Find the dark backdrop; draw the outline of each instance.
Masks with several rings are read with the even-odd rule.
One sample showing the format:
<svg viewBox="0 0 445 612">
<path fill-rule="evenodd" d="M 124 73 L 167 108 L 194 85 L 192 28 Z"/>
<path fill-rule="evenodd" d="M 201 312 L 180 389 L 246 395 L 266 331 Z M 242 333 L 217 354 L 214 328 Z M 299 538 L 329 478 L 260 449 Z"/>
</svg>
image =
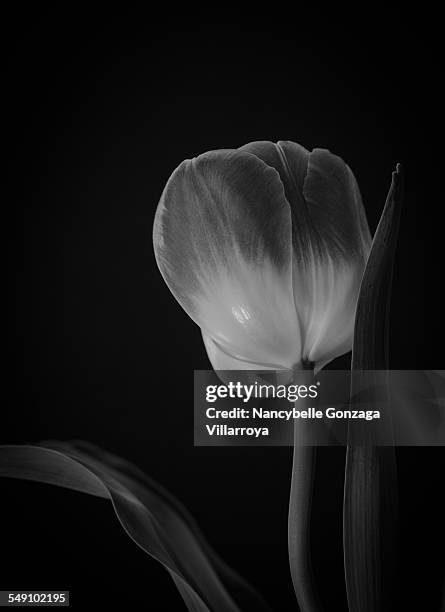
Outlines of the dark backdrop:
<svg viewBox="0 0 445 612">
<path fill-rule="evenodd" d="M 199 330 L 178 306 L 159 275 L 152 252 L 151 231 L 155 209 L 166 180 L 180 161 L 214 148 L 233 148 L 257 139 L 290 139 L 309 147 L 326 147 L 346 159 L 358 178 L 372 231 L 376 227 L 396 161 L 403 164 L 406 175 L 406 197 L 395 273 L 391 336 L 391 365 L 395 368 L 444 368 L 441 299 L 443 249 L 440 210 L 443 206 L 439 100 L 440 69 L 432 23 L 384 19 L 338 28 L 326 17 L 323 29 L 317 21 L 245 23 L 153 21 L 129 12 L 113 16 L 51 12 L 17 15 L 6 22 L 9 38 L 6 97 L 9 109 L 2 119 L 14 136 L 6 151 L 12 163 L 13 190 L 4 202 L 4 235 L 10 248 L 8 298 L 11 309 L 6 325 L 9 336 L 0 443 L 27 443 L 48 438 L 89 440 L 138 464 L 185 503 L 217 551 L 261 590 L 276 611 L 296 610 L 287 563 L 286 526 L 291 450 L 280 448 L 193 448 L 192 370 L 209 367 Z M 183 610 L 183 605 L 167 573 L 127 539 L 107 502 L 40 484 L 1 480 L 1 588 L 70 589 L 76 609 L 103 598 L 121 609 Z M 438 607 L 441 587 L 445 507 L 440 497 L 442 449 L 421 448 L 398 450 L 401 521 L 402 578 L 406 589 L 402 609 L 433 610 Z M 319 456 L 313 526 L 314 566 L 327 610 L 344 610 L 345 603 L 342 578 L 341 523 L 343 449 L 321 449 Z"/>
</svg>

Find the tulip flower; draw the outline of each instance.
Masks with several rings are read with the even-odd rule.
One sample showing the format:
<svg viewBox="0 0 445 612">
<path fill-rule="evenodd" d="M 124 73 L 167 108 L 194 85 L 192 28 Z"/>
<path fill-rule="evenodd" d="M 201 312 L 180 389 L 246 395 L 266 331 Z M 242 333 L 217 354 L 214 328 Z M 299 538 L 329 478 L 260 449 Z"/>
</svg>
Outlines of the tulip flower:
<svg viewBox="0 0 445 612">
<path fill-rule="evenodd" d="M 200 327 L 210 361 L 215 370 L 287 370 L 312 369 L 316 372 L 333 359 L 352 349 L 355 315 L 361 281 L 371 246 L 371 239 L 357 183 L 351 170 L 339 157 L 321 148 L 310 152 L 299 144 L 287 142 L 253 142 L 235 150 L 212 151 L 181 163 L 166 184 L 155 217 L 153 238 L 157 263 L 168 286 L 182 307 Z M 294 422 L 294 449 L 289 511 L 288 538 L 290 569 L 298 604 L 303 612 L 317 612 L 320 608 L 317 592 L 310 571 L 310 549 L 308 541 L 315 450 L 301 446 L 298 427 Z"/>
<path fill-rule="evenodd" d="M 248 144 L 238 149 L 211 151 L 181 163 L 167 182 L 155 216 L 153 240 L 158 266 L 170 290 L 191 318 L 200 326 L 208 355 L 214 369 L 296 370 L 311 365 L 317 371 L 330 361 L 351 349 L 356 305 L 361 280 L 371 245 L 371 239 L 357 183 L 351 170 L 339 157 L 321 148 L 310 152 L 296 143 L 285 141 L 275 143 L 262 141 Z"/>
</svg>

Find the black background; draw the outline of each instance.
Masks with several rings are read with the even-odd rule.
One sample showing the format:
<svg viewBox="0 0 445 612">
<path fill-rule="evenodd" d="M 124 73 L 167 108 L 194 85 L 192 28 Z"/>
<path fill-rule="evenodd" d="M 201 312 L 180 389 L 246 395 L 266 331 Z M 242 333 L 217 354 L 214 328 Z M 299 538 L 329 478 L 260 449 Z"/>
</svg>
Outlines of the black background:
<svg viewBox="0 0 445 612">
<path fill-rule="evenodd" d="M 53 12 L 13 16 L 5 26 L 9 33 L 5 127 L 12 129 L 13 141 L 6 151 L 12 163 L 13 190 L 5 201 L 4 234 L 9 247 L 9 343 L 0 436 L 1 443 L 27 443 L 48 438 L 89 440 L 136 463 L 178 497 L 192 513 L 213 547 L 231 564 L 259 588 L 275 610 L 296 610 L 288 568 L 286 539 L 291 450 L 279 448 L 194 448 L 192 415 L 193 369 L 209 367 L 199 330 L 179 307 L 156 269 L 151 240 L 153 216 L 164 184 L 180 161 L 214 148 L 234 148 L 253 140 L 295 140 L 310 149 L 320 145 L 344 157 L 357 175 L 372 232 L 378 223 L 395 163 L 402 162 L 406 176 L 406 196 L 395 272 L 391 333 L 391 367 L 413 369 L 444 368 L 441 299 L 443 247 L 440 214 L 443 203 L 438 90 L 440 77 L 436 38 L 430 24 L 385 17 L 339 29 L 325 16 L 324 28 L 300 20 L 248 22 L 150 20 L 142 14 L 80 15 Z M 107 502 L 45 485 L 1 480 L 1 589 L 70 589 L 75 608 L 116 603 L 119 609 L 181 610 L 185 608 L 167 573 L 126 538 Z M 442 585 L 445 505 L 439 493 L 443 485 L 443 448 L 398 449 L 401 514 L 401 576 L 405 587 L 400 609 L 438 610 Z M 343 449 L 320 449 L 312 532 L 315 569 L 326 610 L 345 610 L 341 540 Z M 331 367 L 347 365 L 347 357 Z"/>
</svg>

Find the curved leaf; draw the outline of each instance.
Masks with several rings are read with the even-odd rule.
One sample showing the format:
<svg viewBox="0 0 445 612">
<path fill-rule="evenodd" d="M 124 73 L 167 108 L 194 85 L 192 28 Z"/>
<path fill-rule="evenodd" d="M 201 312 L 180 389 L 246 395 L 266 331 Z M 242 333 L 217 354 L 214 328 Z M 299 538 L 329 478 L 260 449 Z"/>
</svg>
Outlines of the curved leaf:
<svg viewBox="0 0 445 612">
<path fill-rule="evenodd" d="M 170 496 L 134 466 L 93 446 L 82 443 L 47 442 L 42 446 L 0 446 L 0 476 L 22 478 L 59 486 L 110 499 L 121 525 L 134 542 L 163 565 L 171 575 L 189 610 L 196 612 L 239 612 L 240 608 L 223 584 L 223 580 L 234 585 L 238 600 L 246 602 L 252 610 L 265 610 L 269 609 L 249 586 L 222 562 L 204 541 L 193 522 L 181 506 Z"/>
<path fill-rule="evenodd" d="M 397 530 L 396 526 L 397 484 L 395 452 L 393 447 L 356 446 L 354 434 L 364 427 L 359 424 L 351 424 L 348 429 L 348 443 L 345 473 L 343 526 L 344 534 L 344 561 L 348 603 L 350 611 L 379 612 L 394 609 L 396 549 Z M 356 318 L 352 359 L 351 399 L 360 385 L 360 380 L 366 370 L 386 370 L 389 364 L 389 313 L 394 261 L 400 220 L 402 197 L 401 167 L 397 165 L 381 218 L 375 234 L 369 259 L 361 286 Z M 377 386 L 367 398 L 370 403 L 382 400 Z"/>
</svg>

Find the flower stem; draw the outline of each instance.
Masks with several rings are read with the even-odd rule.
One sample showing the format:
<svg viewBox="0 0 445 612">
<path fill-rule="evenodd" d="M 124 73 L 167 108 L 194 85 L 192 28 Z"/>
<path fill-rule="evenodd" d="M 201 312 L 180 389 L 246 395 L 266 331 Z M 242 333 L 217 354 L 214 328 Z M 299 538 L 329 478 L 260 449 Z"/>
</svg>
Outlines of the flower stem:
<svg viewBox="0 0 445 612">
<path fill-rule="evenodd" d="M 310 519 L 316 456 L 316 447 L 304 445 L 304 422 L 294 421 L 294 444 L 288 522 L 288 545 L 290 568 L 294 589 L 301 612 L 319 612 L 321 607 L 314 582 L 311 564 L 310 539 Z M 304 369 L 313 369 L 307 364 L 303 364 Z"/>
</svg>

